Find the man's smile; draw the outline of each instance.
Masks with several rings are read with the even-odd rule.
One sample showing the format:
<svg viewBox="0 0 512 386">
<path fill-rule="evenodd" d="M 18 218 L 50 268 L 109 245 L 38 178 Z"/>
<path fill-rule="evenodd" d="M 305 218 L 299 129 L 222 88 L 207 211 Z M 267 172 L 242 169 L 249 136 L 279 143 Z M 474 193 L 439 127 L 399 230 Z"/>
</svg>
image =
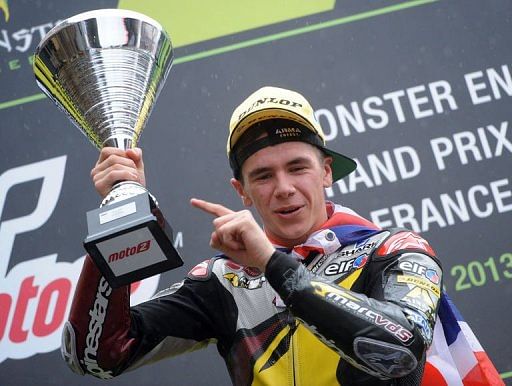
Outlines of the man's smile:
<svg viewBox="0 0 512 386">
<path fill-rule="evenodd" d="M 289 206 L 281 207 L 274 211 L 277 214 L 282 216 L 286 216 L 290 215 L 295 214 L 299 211 L 305 206 L 303 205 L 291 205 Z"/>
</svg>

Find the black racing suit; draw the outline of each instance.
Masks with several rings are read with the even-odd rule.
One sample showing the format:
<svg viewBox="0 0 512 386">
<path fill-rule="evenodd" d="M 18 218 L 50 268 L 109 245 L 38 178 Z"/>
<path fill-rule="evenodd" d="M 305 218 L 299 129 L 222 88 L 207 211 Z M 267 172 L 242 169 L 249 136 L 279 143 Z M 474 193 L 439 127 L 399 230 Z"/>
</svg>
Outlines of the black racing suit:
<svg viewBox="0 0 512 386">
<path fill-rule="evenodd" d="M 129 309 L 129 287 L 113 290 L 87 257 L 77 288 L 69 320 L 64 329 L 62 353 L 71 368 L 81 374 L 88 373 L 103 378 L 108 378 L 151 362 L 200 348 L 214 341 L 225 362 L 234 385 L 420 385 L 427 348 L 431 342 L 441 288 L 441 269 L 432 249 L 421 237 L 404 230 L 382 230 L 354 244 L 344 246 L 329 254 L 312 254 L 301 263 L 290 254 L 277 250 L 268 263 L 265 275 L 252 268 L 241 267 L 226 258 L 216 257 L 194 267 L 184 280 L 159 293 L 152 299 Z"/>
</svg>

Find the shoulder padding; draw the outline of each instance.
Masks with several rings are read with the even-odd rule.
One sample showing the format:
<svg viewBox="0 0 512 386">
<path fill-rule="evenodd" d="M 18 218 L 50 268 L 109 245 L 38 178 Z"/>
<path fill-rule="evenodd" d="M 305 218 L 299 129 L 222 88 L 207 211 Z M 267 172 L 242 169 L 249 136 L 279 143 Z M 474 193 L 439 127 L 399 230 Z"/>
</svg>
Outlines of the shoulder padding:
<svg viewBox="0 0 512 386">
<path fill-rule="evenodd" d="M 390 233 L 387 238 L 383 241 L 374 253 L 374 256 L 378 258 L 391 257 L 406 252 L 417 252 L 425 254 L 433 258 L 436 258 L 436 253 L 426 240 L 417 234 L 407 229 L 402 229 L 396 228 L 394 229 L 389 229 Z"/>
<path fill-rule="evenodd" d="M 206 260 L 198 264 L 190 270 L 187 276 L 189 279 L 197 281 L 205 281 L 209 280 L 212 274 L 213 270 L 213 265 L 216 260 L 221 257 L 215 257 L 210 259 Z"/>
</svg>

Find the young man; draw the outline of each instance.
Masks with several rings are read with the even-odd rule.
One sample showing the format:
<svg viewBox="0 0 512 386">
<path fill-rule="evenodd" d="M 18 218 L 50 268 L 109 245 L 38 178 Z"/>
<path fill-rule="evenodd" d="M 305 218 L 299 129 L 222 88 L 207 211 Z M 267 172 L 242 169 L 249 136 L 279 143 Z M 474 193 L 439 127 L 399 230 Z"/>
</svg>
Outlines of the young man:
<svg viewBox="0 0 512 386">
<path fill-rule="evenodd" d="M 266 86 L 248 97 L 233 113 L 227 147 L 230 164 L 234 174 L 231 183 L 246 207 L 254 206 L 263 224 L 262 230 L 248 210 L 236 212 L 217 204 L 197 199 L 191 199 L 192 205 L 214 216 L 210 245 L 224 255 L 205 261 L 192 269 L 185 280 L 156 295 L 154 299 L 129 309 L 129 288 L 111 289 L 88 257 L 78 284 L 69 320 L 64 331 L 63 355 L 74 371 L 108 378 L 147 363 L 203 347 L 211 341 L 216 341 L 220 353 L 224 358 L 234 385 L 415 385 L 421 383 L 427 350 L 431 343 L 441 289 L 442 270 L 432 248 L 419 236 L 406 230 L 382 230 L 347 208 L 325 201 L 324 189 L 356 168 L 354 161 L 325 147 L 323 130 L 315 120 L 310 104 L 297 92 Z M 91 173 L 97 190 L 103 197 L 117 180 L 133 180 L 145 184 L 141 150 L 122 151 L 105 147 Z"/>
</svg>

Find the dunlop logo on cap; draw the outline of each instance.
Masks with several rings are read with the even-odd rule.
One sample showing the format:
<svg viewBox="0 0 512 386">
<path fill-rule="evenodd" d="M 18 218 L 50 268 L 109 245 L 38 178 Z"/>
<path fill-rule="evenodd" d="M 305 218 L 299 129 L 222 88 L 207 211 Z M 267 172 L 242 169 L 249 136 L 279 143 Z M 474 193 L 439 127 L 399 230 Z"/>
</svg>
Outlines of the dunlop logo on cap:
<svg viewBox="0 0 512 386">
<path fill-rule="evenodd" d="M 264 104 L 270 104 L 270 103 L 283 105 L 284 106 L 299 107 L 303 107 L 303 105 L 297 102 L 295 102 L 285 99 L 281 99 L 272 97 L 270 98 L 266 97 L 262 99 L 259 99 L 253 103 L 250 107 L 239 115 L 238 120 L 240 120 L 253 110 L 255 108 L 260 106 Z"/>
</svg>

